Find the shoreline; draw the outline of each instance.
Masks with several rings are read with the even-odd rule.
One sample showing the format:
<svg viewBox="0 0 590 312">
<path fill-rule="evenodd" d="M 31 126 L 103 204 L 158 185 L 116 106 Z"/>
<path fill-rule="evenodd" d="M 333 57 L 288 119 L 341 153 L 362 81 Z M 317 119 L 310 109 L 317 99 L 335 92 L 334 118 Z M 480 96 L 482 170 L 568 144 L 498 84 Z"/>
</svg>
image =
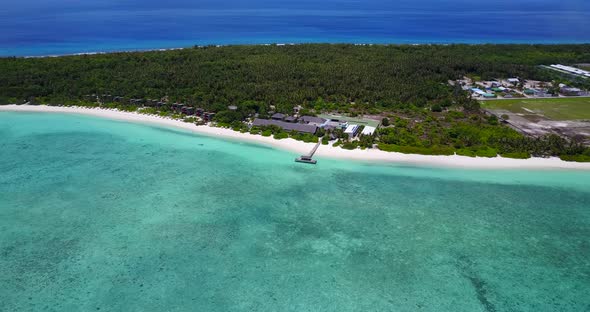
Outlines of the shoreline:
<svg viewBox="0 0 590 312">
<path fill-rule="evenodd" d="M 498 156 L 494 158 L 472 157 L 454 155 L 448 156 L 435 156 L 387 152 L 376 149 L 357 150 L 347 150 L 329 145 L 320 145 L 315 155 L 318 159 L 336 159 L 349 160 L 370 163 L 383 163 L 427 166 L 432 167 L 438 167 L 472 169 L 551 169 L 590 170 L 590 163 L 567 162 L 555 157 L 548 158 L 512 159 Z M 188 131 L 197 134 L 226 140 L 253 143 L 271 147 L 299 154 L 307 154 L 316 143 L 307 143 L 290 139 L 277 140 L 272 137 L 265 137 L 248 133 L 237 132 L 230 129 L 207 126 L 201 126 L 166 117 L 151 115 L 140 114 L 136 112 L 126 112 L 111 109 L 78 107 L 15 105 L 0 105 L 0 112 L 24 112 L 74 114 L 91 116 L 120 121 L 156 126 L 169 127 Z"/>
<path fill-rule="evenodd" d="M 0 58 L 55 58 L 77 56 L 86 56 L 110 54 L 125 53 L 165 52 L 167 51 L 182 50 L 197 48 L 214 47 L 247 46 L 269 46 L 273 45 L 280 46 L 291 46 L 312 44 L 315 45 L 346 45 L 369 46 L 409 46 L 432 45 L 448 46 L 449 45 L 469 45 L 473 46 L 482 45 L 543 45 L 547 46 L 556 45 L 586 45 L 590 43 L 585 41 L 548 42 L 538 41 L 529 42 L 521 41 L 492 42 L 480 41 L 434 41 L 380 42 L 378 41 L 372 42 L 336 41 L 300 42 L 290 42 L 244 43 L 237 42 L 235 43 L 222 43 L 198 44 L 165 48 L 128 48 L 82 52 L 72 52 L 48 54 L 36 55 L 4 55 L 0 54 Z"/>
</svg>

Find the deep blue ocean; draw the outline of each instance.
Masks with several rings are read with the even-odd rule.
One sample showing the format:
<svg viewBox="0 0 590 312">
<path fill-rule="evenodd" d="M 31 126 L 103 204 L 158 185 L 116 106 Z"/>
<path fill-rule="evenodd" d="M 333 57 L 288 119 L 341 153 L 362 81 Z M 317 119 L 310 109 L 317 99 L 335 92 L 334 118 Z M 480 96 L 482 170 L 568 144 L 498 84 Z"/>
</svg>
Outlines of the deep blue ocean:
<svg viewBox="0 0 590 312">
<path fill-rule="evenodd" d="M 0 56 L 56 55 L 89 52 L 170 48 L 212 44 L 314 43 L 511 43 L 590 43 L 590 0 L 500 0 L 483 2 L 467 0 L 274 0 L 171 0 L 167 1 L 151 0 L 55 0 L 4 1 L 0 9 Z"/>
</svg>

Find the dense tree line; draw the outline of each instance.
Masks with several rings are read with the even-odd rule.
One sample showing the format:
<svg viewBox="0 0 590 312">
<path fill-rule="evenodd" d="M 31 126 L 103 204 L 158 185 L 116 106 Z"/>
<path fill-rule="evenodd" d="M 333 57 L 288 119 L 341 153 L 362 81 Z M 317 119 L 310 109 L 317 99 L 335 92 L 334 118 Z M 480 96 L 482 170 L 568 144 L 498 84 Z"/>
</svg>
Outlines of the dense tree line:
<svg viewBox="0 0 590 312">
<path fill-rule="evenodd" d="M 319 99 L 331 103 L 358 103 L 385 108 L 397 108 L 410 104 L 418 107 L 455 97 L 456 93 L 445 83 L 450 79 L 459 78 L 466 74 L 476 75 L 484 79 L 511 76 L 542 79 L 552 75 L 534 65 L 557 63 L 590 63 L 590 45 L 390 45 L 373 45 L 369 46 L 309 44 L 289 46 L 252 46 L 198 47 L 180 50 L 71 56 L 52 58 L 0 58 L 0 94 L 5 100 L 35 97 L 48 102 L 55 102 L 78 99 L 87 94 L 109 94 L 135 98 L 160 98 L 167 95 L 171 99 L 198 105 L 211 110 L 221 110 L 230 104 L 238 105 L 250 101 L 260 102 L 263 109 L 273 104 L 281 111 L 289 111 L 294 105 L 315 103 Z"/>
<path fill-rule="evenodd" d="M 380 127 L 379 132 L 379 148 L 383 150 L 420 154 L 439 155 L 451 155 L 456 153 L 464 156 L 495 157 L 499 155 L 512 158 L 521 158 L 559 156 L 566 160 L 590 161 L 590 149 L 585 147 L 576 140 L 567 140 L 556 135 L 549 135 L 537 138 L 526 137 L 511 128 L 500 125 L 498 119 L 494 116 L 486 116 L 482 114 L 453 111 L 442 114 L 421 111 L 404 116 L 394 116 L 387 124 L 391 123 L 391 127 Z"/>
</svg>

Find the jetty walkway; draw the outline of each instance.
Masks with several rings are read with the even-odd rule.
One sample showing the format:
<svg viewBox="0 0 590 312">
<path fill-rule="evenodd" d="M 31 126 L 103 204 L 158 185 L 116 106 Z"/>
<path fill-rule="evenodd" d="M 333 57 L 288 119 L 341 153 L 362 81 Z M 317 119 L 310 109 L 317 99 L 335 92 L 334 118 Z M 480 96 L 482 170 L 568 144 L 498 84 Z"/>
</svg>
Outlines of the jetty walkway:
<svg viewBox="0 0 590 312">
<path fill-rule="evenodd" d="M 294 160 L 297 162 L 312 164 L 317 164 L 317 160 L 312 159 L 313 156 L 321 144 L 321 138 L 307 155 L 302 155 Z"/>
</svg>

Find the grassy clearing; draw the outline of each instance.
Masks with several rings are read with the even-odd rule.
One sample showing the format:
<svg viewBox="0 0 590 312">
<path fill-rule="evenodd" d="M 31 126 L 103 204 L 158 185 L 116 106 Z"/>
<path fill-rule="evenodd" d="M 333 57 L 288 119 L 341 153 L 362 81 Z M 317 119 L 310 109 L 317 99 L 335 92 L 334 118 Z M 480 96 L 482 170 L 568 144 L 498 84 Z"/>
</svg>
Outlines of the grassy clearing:
<svg viewBox="0 0 590 312">
<path fill-rule="evenodd" d="M 317 116 L 322 118 L 329 119 L 336 119 L 346 121 L 352 124 L 364 125 L 367 126 L 378 127 L 380 123 L 379 121 L 371 119 L 358 117 L 357 118 L 338 115 L 325 114 L 321 114 Z"/>
<path fill-rule="evenodd" d="M 499 100 L 482 101 L 481 107 L 491 109 L 504 109 L 516 113 L 531 114 L 527 109 L 543 115 L 553 120 L 573 120 L 590 119 L 590 98 L 560 98 L 538 99 L 530 99 Z"/>
</svg>

